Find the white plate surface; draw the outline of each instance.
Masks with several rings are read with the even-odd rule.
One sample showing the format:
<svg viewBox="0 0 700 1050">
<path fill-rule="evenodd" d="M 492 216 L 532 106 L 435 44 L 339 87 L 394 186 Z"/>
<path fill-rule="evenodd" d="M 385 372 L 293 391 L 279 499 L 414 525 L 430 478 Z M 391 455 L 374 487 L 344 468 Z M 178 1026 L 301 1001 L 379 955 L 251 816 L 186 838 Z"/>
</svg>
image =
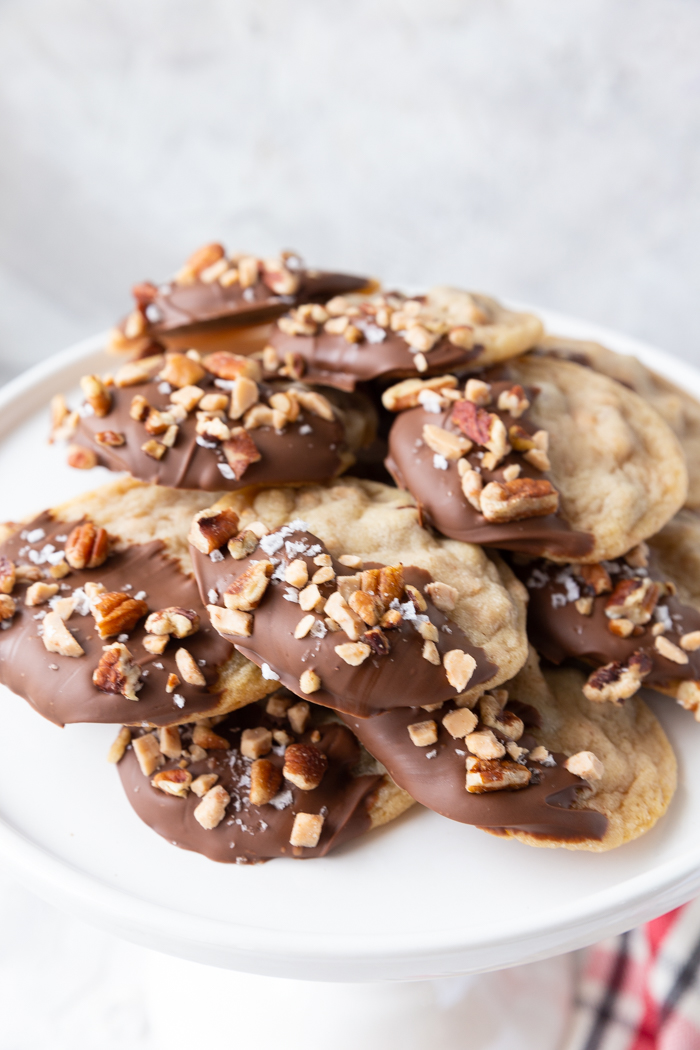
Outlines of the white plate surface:
<svg viewBox="0 0 700 1050">
<path fill-rule="evenodd" d="M 700 726 L 667 699 L 649 699 L 674 744 L 680 765 L 680 786 L 666 817 L 643 839 L 604 855 L 537 849 L 497 839 L 417 807 L 395 823 L 349 845 L 327 858 L 310 862 L 282 860 L 250 868 L 216 864 L 171 846 L 141 823 L 124 798 L 117 774 L 103 758 L 115 731 L 109 726 L 72 726 L 62 730 L 39 718 L 24 702 L 3 688 L 4 744 L 0 772 L 0 854 L 40 896 L 117 934 L 159 950 L 224 967 L 275 976 L 338 981 L 415 978 L 479 971 L 513 965 L 574 949 L 639 924 L 693 897 L 700 889 L 700 791 L 685 774 L 697 764 Z M 64 466 L 65 449 L 47 447 L 48 398 L 57 390 L 72 388 L 81 374 L 114 366 L 101 352 L 99 336 L 41 364 L 0 390 L 0 520 L 17 519 L 93 487 L 110 477 L 103 469 L 84 474 Z M 599 340 L 622 352 L 635 353 L 649 365 L 700 397 L 700 372 L 672 357 L 625 337 L 572 319 L 542 312 L 550 331 Z"/>
</svg>

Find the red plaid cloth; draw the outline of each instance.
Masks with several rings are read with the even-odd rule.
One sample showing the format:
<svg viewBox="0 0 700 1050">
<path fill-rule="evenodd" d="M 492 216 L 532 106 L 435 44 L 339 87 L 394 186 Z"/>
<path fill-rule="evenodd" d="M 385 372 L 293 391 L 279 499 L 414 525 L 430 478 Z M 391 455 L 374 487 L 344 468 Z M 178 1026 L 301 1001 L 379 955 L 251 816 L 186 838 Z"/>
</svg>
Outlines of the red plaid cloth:
<svg viewBox="0 0 700 1050">
<path fill-rule="evenodd" d="M 583 954 L 582 968 L 579 976 L 573 1028 L 562 1050 L 700 1050 L 700 899 L 675 910 L 635 930 L 594 946 Z"/>
</svg>

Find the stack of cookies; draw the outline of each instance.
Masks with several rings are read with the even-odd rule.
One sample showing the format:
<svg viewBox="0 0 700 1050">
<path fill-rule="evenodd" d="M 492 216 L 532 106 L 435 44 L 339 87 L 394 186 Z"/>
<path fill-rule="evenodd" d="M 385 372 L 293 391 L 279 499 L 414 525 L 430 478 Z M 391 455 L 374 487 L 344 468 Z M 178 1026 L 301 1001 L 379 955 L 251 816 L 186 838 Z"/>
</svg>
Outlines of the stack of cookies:
<svg viewBox="0 0 700 1050">
<path fill-rule="evenodd" d="M 700 436 L 700 404 L 636 362 L 591 344 L 545 335 L 540 319 L 477 294 L 443 286 L 412 297 L 363 278 L 310 270 L 292 253 L 267 261 L 207 244 L 169 282 L 134 287 L 135 309 L 111 334 L 111 374 L 83 376 L 80 404 L 54 397 L 52 441 L 67 441 L 70 465 L 119 472 L 114 481 L 5 530 L 0 556 L 0 680 L 53 723 L 100 722 L 121 726 L 110 750 L 129 802 L 143 821 L 170 842 L 219 861 L 249 863 L 282 856 L 312 858 L 395 819 L 417 802 L 455 821 L 532 845 L 601 851 L 621 845 L 649 830 L 668 808 L 676 783 L 675 756 L 657 719 L 639 694 L 643 686 L 666 695 L 700 718 Z"/>
</svg>

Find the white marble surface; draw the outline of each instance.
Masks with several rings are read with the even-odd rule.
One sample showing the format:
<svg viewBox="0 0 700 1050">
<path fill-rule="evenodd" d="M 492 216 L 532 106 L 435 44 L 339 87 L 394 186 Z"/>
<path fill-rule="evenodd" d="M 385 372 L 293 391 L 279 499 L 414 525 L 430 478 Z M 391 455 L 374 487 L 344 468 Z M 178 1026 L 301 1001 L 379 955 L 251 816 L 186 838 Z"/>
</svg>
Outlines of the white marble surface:
<svg viewBox="0 0 700 1050">
<path fill-rule="evenodd" d="M 315 264 L 340 266 L 411 282 L 450 281 L 544 304 L 629 331 L 694 361 L 699 357 L 696 301 L 699 272 L 700 4 L 690 0 L 437 0 L 264 0 L 201 0 L 196 5 L 170 0 L 4 0 L 0 5 L 0 379 L 110 322 L 126 308 L 132 281 L 166 274 L 199 242 L 216 236 L 235 248 L 264 252 L 293 245 Z M 151 999 L 158 959 L 74 922 L 32 898 L 3 875 L 0 879 L 0 1043 L 9 1050 L 118 1050 L 155 1050 L 167 1036 L 168 999 Z M 181 969 L 174 986 L 195 978 Z"/>
</svg>

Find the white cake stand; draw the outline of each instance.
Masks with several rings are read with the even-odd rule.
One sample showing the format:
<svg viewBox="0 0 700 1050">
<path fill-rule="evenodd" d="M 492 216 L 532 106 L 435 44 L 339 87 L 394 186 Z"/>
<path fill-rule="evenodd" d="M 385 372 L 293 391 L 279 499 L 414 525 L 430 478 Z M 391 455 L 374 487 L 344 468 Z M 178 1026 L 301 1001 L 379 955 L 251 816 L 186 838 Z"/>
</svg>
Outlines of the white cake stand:
<svg viewBox="0 0 700 1050">
<path fill-rule="evenodd" d="M 0 771 L 0 855 L 39 896 L 121 937 L 174 956 L 250 974 L 310 981 L 362 982 L 435 978 L 504 968 L 570 951 L 644 922 L 692 898 L 700 889 L 700 790 L 684 772 L 697 764 L 700 727 L 668 699 L 649 698 L 678 753 L 680 785 L 667 816 L 643 839 L 603 855 L 530 848 L 515 842 L 502 841 L 417 807 L 395 823 L 345 847 L 327 858 L 307 863 L 285 860 L 248 868 L 217 864 L 173 847 L 143 825 L 128 805 L 114 769 L 104 761 L 114 731 L 111 727 L 84 725 L 60 730 L 37 716 L 22 700 L 3 689 L 4 745 Z M 110 475 L 102 469 L 83 474 L 64 465 L 65 449 L 47 446 L 49 396 L 59 390 L 70 390 L 82 374 L 115 367 L 101 349 L 105 338 L 98 335 L 29 370 L 0 391 L 0 520 L 17 519 L 103 483 Z M 600 341 L 622 353 L 630 353 L 700 397 L 700 372 L 679 360 L 629 338 L 586 323 L 540 311 L 550 331 Z"/>
</svg>

